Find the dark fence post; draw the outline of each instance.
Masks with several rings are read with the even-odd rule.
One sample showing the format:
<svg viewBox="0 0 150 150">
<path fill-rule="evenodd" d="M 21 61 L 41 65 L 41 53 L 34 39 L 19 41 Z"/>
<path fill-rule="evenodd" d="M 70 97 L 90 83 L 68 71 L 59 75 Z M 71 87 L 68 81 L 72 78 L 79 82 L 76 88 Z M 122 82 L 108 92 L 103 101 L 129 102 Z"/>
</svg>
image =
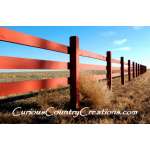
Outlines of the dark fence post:
<svg viewBox="0 0 150 150">
<path fill-rule="evenodd" d="M 112 84 L 112 72 L 111 59 L 111 51 L 107 51 L 107 55 L 106 53 L 107 57 L 106 55 L 107 66 L 106 67 L 107 73 L 106 78 L 107 76 L 107 85 L 110 90 L 111 90 Z"/>
<path fill-rule="evenodd" d="M 141 73 L 140 68 L 141 70 L 141 64 L 139 64 L 139 76 Z"/>
<path fill-rule="evenodd" d="M 121 61 L 120 59 L 121 63 L 121 84 L 124 85 L 124 57 L 121 57 Z"/>
<path fill-rule="evenodd" d="M 140 74 L 140 64 L 138 64 L 138 77 Z"/>
<path fill-rule="evenodd" d="M 142 75 L 144 72 L 144 66 L 142 64 Z"/>
<path fill-rule="evenodd" d="M 139 63 L 138 65 L 138 77 L 139 75 Z"/>
<path fill-rule="evenodd" d="M 140 74 L 142 74 L 142 65 L 140 65 Z"/>
<path fill-rule="evenodd" d="M 136 78 L 137 76 L 137 62 L 136 64 Z"/>
<path fill-rule="evenodd" d="M 131 63 L 129 59 L 128 62 L 128 81 L 131 81 Z"/>
<path fill-rule="evenodd" d="M 79 65 L 79 50 L 80 52 L 79 45 L 79 38 L 77 36 L 73 36 L 71 37 L 70 38 L 70 45 L 69 49 L 70 59 L 70 105 L 71 109 L 75 110 L 80 108 L 80 104 L 79 89 L 79 74 L 80 70 Z"/>
<path fill-rule="evenodd" d="M 145 68 L 145 73 L 147 69 L 146 70 L 146 65 Z"/>
<path fill-rule="evenodd" d="M 133 67 L 133 78 L 135 78 L 135 63 L 134 62 L 132 63 Z"/>
</svg>

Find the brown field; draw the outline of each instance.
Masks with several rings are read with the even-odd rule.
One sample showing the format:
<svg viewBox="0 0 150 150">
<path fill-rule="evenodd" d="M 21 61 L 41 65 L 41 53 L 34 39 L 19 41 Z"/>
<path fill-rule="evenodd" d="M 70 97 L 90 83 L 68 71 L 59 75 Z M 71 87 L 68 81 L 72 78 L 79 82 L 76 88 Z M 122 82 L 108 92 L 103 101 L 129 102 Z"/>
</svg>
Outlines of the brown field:
<svg viewBox="0 0 150 150">
<path fill-rule="evenodd" d="M 116 123 L 122 124 L 126 123 L 130 124 L 137 123 L 150 123 L 150 70 L 148 72 L 134 79 L 130 82 L 127 81 L 127 75 L 126 78 L 126 83 L 124 86 L 120 85 L 120 78 L 113 79 L 113 83 L 112 92 L 109 91 L 106 87 L 106 82 L 104 81 L 99 83 L 90 79 L 90 75 L 88 78 L 81 77 L 81 83 L 80 87 L 81 97 L 81 108 L 88 107 L 91 109 L 100 109 L 118 110 L 122 111 L 127 110 L 134 110 L 138 111 L 138 115 L 130 115 L 126 116 L 122 115 L 116 115 L 90 116 L 83 117 L 79 116 L 75 118 L 71 116 L 57 116 L 47 117 L 43 115 L 39 116 L 31 115 L 26 115 L 18 117 L 12 116 L 12 111 L 17 107 L 22 107 L 23 110 L 32 110 L 30 109 L 39 110 L 44 110 L 49 107 L 53 107 L 57 110 L 68 110 L 69 106 L 69 88 L 61 88 L 57 90 L 43 91 L 34 94 L 22 96 L 15 98 L 9 98 L 6 100 L 1 100 L 0 105 L 0 123 L 68 123 L 73 123 L 82 124 L 86 123 L 90 124 L 97 123 L 113 123 L 118 124 Z M 47 78 L 60 77 L 68 76 L 68 72 L 62 72 L 58 75 L 57 73 L 42 73 L 17 73 L 5 74 L 7 73 L 0 74 L 0 82 L 25 80 Z"/>
</svg>

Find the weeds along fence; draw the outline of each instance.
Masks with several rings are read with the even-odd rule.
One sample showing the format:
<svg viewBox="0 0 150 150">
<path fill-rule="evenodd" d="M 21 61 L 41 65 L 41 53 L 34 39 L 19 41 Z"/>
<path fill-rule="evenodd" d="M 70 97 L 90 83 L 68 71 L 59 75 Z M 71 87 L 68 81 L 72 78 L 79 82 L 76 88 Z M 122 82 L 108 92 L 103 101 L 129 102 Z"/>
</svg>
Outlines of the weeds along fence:
<svg viewBox="0 0 150 150">
<path fill-rule="evenodd" d="M 61 85 L 61 86 L 65 86 L 70 85 L 70 108 L 75 109 L 80 108 L 79 85 L 80 80 L 79 76 L 80 70 L 99 70 L 106 71 L 106 74 L 96 75 L 97 79 L 106 79 L 110 90 L 112 86 L 112 78 L 114 77 L 121 76 L 121 84 L 124 85 L 125 83 L 125 75 L 128 75 L 128 80 L 131 81 L 131 78 L 135 78 L 147 71 L 146 70 L 146 66 L 139 64 L 135 62 L 131 62 L 129 59 L 128 62 L 124 62 L 124 57 L 121 57 L 120 60 L 114 59 L 112 57 L 111 51 L 107 51 L 106 56 L 105 56 L 85 50 L 81 50 L 79 46 L 79 38 L 76 36 L 70 36 L 70 42 L 69 46 L 50 41 L 33 36 L 18 32 L 5 28 L 0 28 L 0 41 L 8 42 L 27 46 L 34 47 L 57 52 L 68 54 L 70 58 L 70 62 L 60 62 L 48 60 L 38 60 L 34 59 L 22 58 L 4 56 L 0 56 L 0 69 L 69 69 L 70 73 L 70 78 L 55 78 L 35 80 L 20 81 L 12 82 L 0 82 L 0 96 L 9 96 L 15 94 L 24 94 L 43 89 L 56 88 Z M 79 56 L 82 56 L 92 58 L 106 62 L 106 66 L 102 65 L 80 64 L 79 60 Z M 119 67 L 113 67 L 112 65 L 113 63 L 121 65 Z"/>
</svg>

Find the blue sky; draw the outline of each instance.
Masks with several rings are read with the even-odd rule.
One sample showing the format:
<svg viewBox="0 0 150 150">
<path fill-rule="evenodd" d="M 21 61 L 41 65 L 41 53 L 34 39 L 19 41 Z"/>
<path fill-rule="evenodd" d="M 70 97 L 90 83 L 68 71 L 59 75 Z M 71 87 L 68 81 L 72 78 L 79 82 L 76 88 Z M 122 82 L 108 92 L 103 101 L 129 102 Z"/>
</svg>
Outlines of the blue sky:
<svg viewBox="0 0 150 150">
<path fill-rule="evenodd" d="M 150 67 L 150 27 L 139 27 L 133 26 L 135 27 L 119 26 L 63 26 L 43 26 L 39 27 L 33 26 L 32 27 L 28 26 L 7 26 L 7 28 L 28 34 L 36 36 L 49 40 L 64 44 L 69 45 L 69 37 L 73 35 L 79 36 L 80 40 L 80 48 L 86 50 L 92 51 L 100 54 L 105 55 L 107 50 L 112 50 L 112 57 L 118 59 L 122 56 L 124 56 L 126 61 L 130 59 L 139 63 L 146 65 Z M 49 60 L 65 61 L 69 61 L 68 55 L 36 48 L 9 43 L 0 41 L 0 56 L 12 56 L 28 58 L 33 58 Z M 85 63 L 104 64 L 104 62 L 93 59 L 86 58 L 81 57 L 81 63 Z"/>
</svg>

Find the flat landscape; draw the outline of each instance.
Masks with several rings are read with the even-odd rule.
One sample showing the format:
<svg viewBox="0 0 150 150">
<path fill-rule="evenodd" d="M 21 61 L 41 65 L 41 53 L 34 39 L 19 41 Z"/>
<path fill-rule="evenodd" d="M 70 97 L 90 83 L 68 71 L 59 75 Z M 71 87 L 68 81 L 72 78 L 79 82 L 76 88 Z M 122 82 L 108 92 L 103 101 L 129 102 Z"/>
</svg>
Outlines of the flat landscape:
<svg viewBox="0 0 150 150">
<path fill-rule="evenodd" d="M 100 86 L 94 86 L 98 83 L 94 84 L 92 80 L 93 85 L 91 84 L 89 79 L 82 79 L 85 84 L 87 89 L 85 91 L 85 87 L 81 85 L 81 108 L 88 107 L 92 109 L 107 109 L 112 110 L 116 109 L 121 111 L 128 110 L 134 110 L 139 111 L 137 115 L 119 115 L 87 116 L 83 117 L 79 116 L 75 118 L 71 116 L 53 116 L 49 117 L 42 115 L 37 116 L 33 115 L 12 116 L 12 113 L 15 108 L 20 107 L 24 110 L 44 110 L 50 107 L 54 107 L 55 110 L 68 110 L 69 106 L 69 98 L 70 100 L 69 91 L 69 87 L 61 88 L 57 90 L 49 90 L 41 91 L 37 93 L 29 95 L 25 95 L 20 97 L 14 98 L 1 99 L 0 106 L 0 123 L 60 123 L 66 123 L 64 124 L 73 123 L 91 123 L 91 124 L 95 123 L 100 124 L 102 123 L 109 124 L 113 123 L 118 124 L 129 123 L 127 124 L 140 123 L 150 123 L 150 70 L 142 75 L 136 78 L 129 82 L 127 80 L 127 75 L 125 78 L 125 85 L 120 85 L 120 78 L 114 78 L 112 84 L 112 92 L 105 88 L 106 86 L 106 81 L 100 82 Z M 39 73 L 0 73 L 0 82 L 5 82 L 35 79 L 60 77 L 61 76 L 63 77 L 68 76 L 68 72 L 64 72 L 58 73 L 54 72 L 50 73 L 37 72 Z M 86 91 L 91 91 L 90 96 L 84 92 Z M 94 88 L 93 93 L 91 92 Z M 104 101 L 107 100 L 107 103 Z M 101 94 L 98 93 L 101 92 Z M 97 101 L 100 100 L 100 102 Z"/>
</svg>

